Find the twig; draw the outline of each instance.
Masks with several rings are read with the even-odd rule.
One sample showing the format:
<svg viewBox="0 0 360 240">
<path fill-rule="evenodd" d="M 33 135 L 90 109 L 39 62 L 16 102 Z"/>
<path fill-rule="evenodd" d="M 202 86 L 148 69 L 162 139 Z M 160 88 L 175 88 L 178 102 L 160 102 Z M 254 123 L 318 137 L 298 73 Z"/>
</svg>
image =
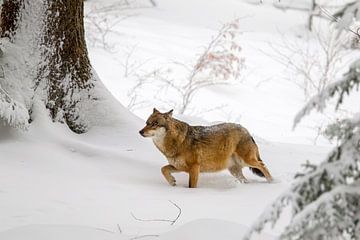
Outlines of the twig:
<svg viewBox="0 0 360 240">
<path fill-rule="evenodd" d="M 202 115 L 206 113 L 212 112 L 218 110 L 220 110 L 228 106 L 228 104 L 222 104 L 211 108 L 200 110 L 202 111 L 197 112 L 197 115 Z"/>
<path fill-rule="evenodd" d="M 307 99 L 312 95 L 320 92 L 334 79 L 338 73 L 337 69 L 341 69 L 344 65 L 344 57 L 347 56 L 348 52 L 343 46 L 343 38 L 338 38 L 336 30 L 332 28 L 327 35 L 323 38 L 321 32 L 315 30 L 316 42 L 318 49 L 315 53 L 308 43 L 304 46 L 297 41 L 290 41 L 282 36 L 282 44 L 278 44 L 268 43 L 273 53 L 271 53 L 258 49 L 259 51 L 275 60 L 285 67 L 289 71 L 294 73 L 292 78 L 288 79 L 302 90 L 306 99 Z"/>
<path fill-rule="evenodd" d="M 131 211 L 131 214 L 134 219 L 138 221 L 149 222 L 170 222 L 170 225 L 174 225 L 181 215 L 182 211 L 180 207 L 175 203 L 173 201 L 169 200 L 169 202 L 175 206 L 178 210 L 178 214 L 175 219 L 171 220 L 172 219 L 143 219 L 136 217 Z"/>
<path fill-rule="evenodd" d="M 142 235 L 131 238 L 129 239 L 132 240 L 139 239 L 149 237 L 159 237 L 160 235 L 153 234 L 150 234 L 146 235 Z"/>
<path fill-rule="evenodd" d="M 180 114 L 188 113 L 191 109 L 194 97 L 202 89 L 211 86 L 227 85 L 239 80 L 240 73 L 245 66 L 244 59 L 240 56 L 241 48 L 236 38 L 241 32 L 239 32 L 239 21 L 243 18 L 238 18 L 223 25 L 217 33 L 205 47 L 201 54 L 196 58 L 195 62 L 188 64 L 184 62 L 172 61 L 172 66 L 184 68 L 187 76 L 181 79 L 178 75 L 174 76 L 170 68 L 166 71 L 160 69 L 153 71 L 153 74 L 143 80 L 138 80 L 137 84 L 130 90 L 128 96 L 131 98 L 127 108 L 134 110 L 134 106 L 139 106 L 139 95 L 137 90 L 143 85 L 147 84 L 158 88 L 158 92 L 154 96 L 154 100 L 158 99 L 161 92 L 167 94 L 169 91 L 176 96 L 178 102 L 174 104 L 168 99 L 165 100 L 168 107 L 172 103 Z M 140 67 L 147 62 L 139 63 L 129 61 L 134 52 L 134 48 L 128 52 L 122 65 L 125 70 L 125 76 L 132 75 Z"/>
<path fill-rule="evenodd" d="M 170 200 L 168 201 L 173 204 L 179 211 L 177 216 L 173 221 L 171 224 L 172 225 L 174 225 L 181 215 L 182 211 L 180 207 L 175 203 Z"/>
<path fill-rule="evenodd" d="M 118 229 L 120 233 L 121 234 L 122 234 L 122 230 L 119 224 L 117 224 Z"/>
<path fill-rule="evenodd" d="M 138 48 L 137 44 L 135 44 L 127 49 L 125 52 L 125 57 L 124 55 L 125 60 L 123 61 L 119 61 L 119 63 L 124 69 L 124 77 L 128 77 L 132 75 L 136 75 L 137 71 L 140 69 L 152 59 L 147 59 L 143 61 L 132 60 L 133 56 L 134 58 L 134 53 L 136 52 Z"/>
<path fill-rule="evenodd" d="M 102 228 L 94 228 L 94 229 L 106 232 L 111 233 L 115 233 L 115 232 Z"/>
</svg>

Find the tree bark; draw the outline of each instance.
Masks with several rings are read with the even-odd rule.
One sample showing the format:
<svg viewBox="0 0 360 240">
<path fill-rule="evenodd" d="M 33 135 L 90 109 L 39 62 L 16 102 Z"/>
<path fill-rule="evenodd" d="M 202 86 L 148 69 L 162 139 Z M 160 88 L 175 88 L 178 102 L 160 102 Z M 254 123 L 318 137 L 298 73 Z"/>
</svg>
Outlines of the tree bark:
<svg viewBox="0 0 360 240">
<path fill-rule="evenodd" d="M 44 4 L 47 4 L 45 32 L 42 41 L 44 48 L 42 55 L 47 62 L 39 71 L 38 81 L 46 80 L 48 85 L 48 97 L 46 105 L 50 112 L 52 118 L 55 119 L 63 118 L 73 132 L 80 133 L 86 131 L 86 126 L 82 123 L 78 121 L 79 119 L 78 103 L 86 98 L 91 98 L 87 92 L 94 86 L 91 82 L 92 74 L 85 41 L 84 30 L 84 11 L 83 0 L 65 0 L 61 1 L 51 0 L 46 0 Z"/>
<path fill-rule="evenodd" d="M 313 19 L 315 14 L 315 10 L 317 6 L 316 1 L 317 0 L 312 0 L 311 2 L 311 6 L 309 15 L 308 20 L 308 27 L 309 31 L 312 31 L 313 27 Z"/>
<path fill-rule="evenodd" d="M 92 68 L 88 56 L 84 33 L 84 0 L 4 0 L 1 11 L 1 37 L 8 37 L 15 47 L 19 43 L 21 48 L 12 48 L 16 51 L 22 51 L 16 49 L 22 49 L 28 52 L 34 52 L 38 54 L 39 58 L 29 59 L 25 59 L 25 62 L 31 62 L 33 68 L 37 69 L 32 79 L 34 95 L 39 94 L 49 112 L 50 117 L 54 120 L 66 123 L 73 132 L 80 133 L 85 132 L 88 128 L 86 119 L 81 108 L 96 98 L 92 96 L 92 91 L 95 81 L 92 72 Z M 33 35 L 36 30 L 35 44 L 31 45 L 24 45 L 24 36 Z M 28 66 L 12 66 L 18 70 Z M 31 15 L 34 8 L 37 12 L 39 16 Z M 24 30 L 30 30 L 28 35 L 24 35 Z M 11 82 L 10 78 L 4 81 L 6 81 Z M 32 55 L 27 54 L 25 58 Z M 18 31 L 21 27 L 23 31 Z M 28 109 L 30 113 L 33 109 Z"/>
<path fill-rule="evenodd" d="M 0 16 L 0 36 L 2 37 L 6 37 L 11 38 L 15 31 L 17 26 L 17 22 L 19 18 L 20 9 L 23 3 L 23 0 L 5 0 L 2 5 L 2 10 Z"/>
</svg>

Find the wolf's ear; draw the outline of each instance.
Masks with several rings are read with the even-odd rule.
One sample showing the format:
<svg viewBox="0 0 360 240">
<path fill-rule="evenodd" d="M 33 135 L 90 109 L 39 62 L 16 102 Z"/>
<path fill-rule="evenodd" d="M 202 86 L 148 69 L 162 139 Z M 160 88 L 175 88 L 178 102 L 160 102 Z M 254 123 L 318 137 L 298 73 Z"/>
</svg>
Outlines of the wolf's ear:
<svg viewBox="0 0 360 240">
<path fill-rule="evenodd" d="M 161 113 L 155 108 L 153 108 L 153 113 Z"/>
<path fill-rule="evenodd" d="M 173 109 L 168 112 L 165 114 L 171 117 L 173 113 Z"/>
</svg>

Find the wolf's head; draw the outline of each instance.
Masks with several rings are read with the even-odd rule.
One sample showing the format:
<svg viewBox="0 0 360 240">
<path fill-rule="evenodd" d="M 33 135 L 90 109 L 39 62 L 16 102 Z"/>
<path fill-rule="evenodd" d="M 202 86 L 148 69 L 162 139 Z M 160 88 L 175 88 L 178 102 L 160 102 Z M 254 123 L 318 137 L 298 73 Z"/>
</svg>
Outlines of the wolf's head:
<svg viewBox="0 0 360 240">
<path fill-rule="evenodd" d="M 168 112 L 164 113 L 159 112 L 155 107 L 152 114 L 149 117 L 146 122 L 146 126 L 138 132 L 144 137 L 157 137 L 161 136 L 165 134 L 168 128 L 168 122 L 172 116 L 173 109 Z"/>
</svg>

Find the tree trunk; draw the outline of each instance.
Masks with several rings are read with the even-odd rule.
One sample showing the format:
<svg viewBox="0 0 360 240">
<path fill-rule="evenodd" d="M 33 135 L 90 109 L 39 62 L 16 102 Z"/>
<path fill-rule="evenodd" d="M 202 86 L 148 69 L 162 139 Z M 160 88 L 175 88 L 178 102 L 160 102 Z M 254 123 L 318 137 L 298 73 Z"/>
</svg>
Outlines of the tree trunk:
<svg viewBox="0 0 360 240">
<path fill-rule="evenodd" d="M 316 4 L 316 0 L 312 0 L 311 2 L 311 6 L 308 19 L 308 27 L 309 31 L 312 31 L 313 27 L 313 19 L 315 14 L 315 10 L 317 5 Z"/>
<path fill-rule="evenodd" d="M 157 4 L 155 0 L 149 0 L 153 7 L 156 7 L 157 5 Z"/>
<path fill-rule="evenodd" d="M 43 47 L 42 57 L 48 62 L 39 69 L 39 75 L 37 81 L 47 81 L 48 89 L 48 96 L 46 104 L 53 119 L 63 119 L 74 132 L 80 133 L 86 131 L 86 124 L 80 121 L 78 103 L 86 98 L 90 98 L 89 90 L 94 86 L 91 82 L 92 75 L 84 35 L 84 26 L 83 19 L 84 15 L 83 4 L 83 0 L 65 0 L 61 1 L 51 0 L 46 0 L 47 7 L 45 19 L 46 24 L 44 29 L 45 33 L 42 40 Z"/>
<path fill-rule="evenodd" d="M 2 37 L 6 37 L 11 38 L 11 37 L 15 31 L 17 26 L 17 22 L 19 17 L 20 8 L 22 5 L 23 0 L 5 0 L 2 5 L 2 9 L 0 17 L 1 21 L 0 22 L 0 36 Z"/>
<path fill-rule="evenodd" d="M 11 78 L 17 79 L 21 77 L 13 77 L 11 67 L 21 70 L 27 68 L 29 72 L 36 70 L 31 80 L 24 79 L 20 81 L 29 81 L 32 86 L 27 89 L 33 91 L 33 96 L 23 100 L 27 102 L 32 102 L 37 95 L 42 100 L 49 112 L 50 117 L 54 120 L 66 123 L 73 132 L 80 133 L 85 132 L 89 126 L 83 113 L 83 106 L 97 99 L 92 94 L 95 82 L 89 60 L 85 41 L 83 20 L 84 12 L 84 0 L 5 0 L 2 5 L 1 18 L 1 37 L 7 37 L 11 39 L 8 49 L 15 51 L 25 51 L 23 67 L 21 63 L 7 62 L 3 65 L 10 66 L 7 77 L 2 84 L 0 80 L 0 88 L 4 86 L 4 93 L 13 91 L 5 88 L 12 85 Z M 35 39 L 33 44 L 26 44 L 25 38 Z M 18 100 L 21 94 L 8 94 Z M 32 113 L 31 104 L 27 103 L 28 112 Z M 18 84 L 20 93 L 25 88 Z M 14 54 L 15 58 L 22 53 Z M 38 58 L 32 57 L 38 54 Z M 19 74 L 23 77 L 27 74 Z M 23 30 L 18 31 L 19 27 Z"/>
</svg>

